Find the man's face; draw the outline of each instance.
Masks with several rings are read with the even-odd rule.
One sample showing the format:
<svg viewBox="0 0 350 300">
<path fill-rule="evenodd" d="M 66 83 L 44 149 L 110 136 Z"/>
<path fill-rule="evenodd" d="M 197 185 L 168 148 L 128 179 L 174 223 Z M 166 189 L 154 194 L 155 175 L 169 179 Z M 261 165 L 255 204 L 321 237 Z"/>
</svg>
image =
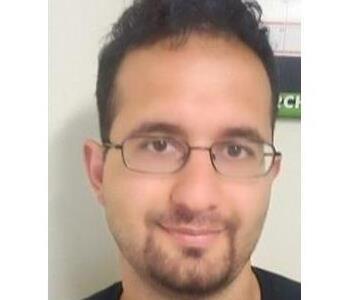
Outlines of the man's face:
<svg viewBox="0 0 350 300">
<path fill-rule="evenodd" d="M 109 227 L 121 251 L 124 263 L 143 279 L 180 293 L 190 292 L 200 294 L 216 291 L 230 283 L 248 261 L 261 232 L 269 201 L 271 184 L 278 171 L 278 161 L 267 176 L 253 179 L 237 180 L 222 175 L 214 170 L 207 151 L 193 151 L 186 165 L 180 171 L 170 174 L 148 174 L 131 171 L 124 166 L 120 150 L 110 149 L 107 153 L 102 169 L 96 172 L 94 188 L 104 206 Z M 232 128 L 246 128 L 259 134 L 262 139 L 268 142 L 272 141 L 270 113 L 271 105 L 271 91 L 267 75 L 260 60 L 245 46 L 238 41 L 193 34 L 185 44 L 175 49 L 170 49 L 167 41 L 130 52 L 123 61 L 114 84 L 118 88 L 114 95 L 118 98 L 118 113 L 111 130 L 110 141 L 119 144 L 137 129 L 160 123 L 169 125 L 176 131 L 160 128 L 141 133 L 153 136 L 164 136 L 185 139 L 190 145 L 210 147 L 213 142 L 223 139 L 223 133 Z M 101 158 L 100 149 L 95 148 L 90 156 Z"/>
</svg>

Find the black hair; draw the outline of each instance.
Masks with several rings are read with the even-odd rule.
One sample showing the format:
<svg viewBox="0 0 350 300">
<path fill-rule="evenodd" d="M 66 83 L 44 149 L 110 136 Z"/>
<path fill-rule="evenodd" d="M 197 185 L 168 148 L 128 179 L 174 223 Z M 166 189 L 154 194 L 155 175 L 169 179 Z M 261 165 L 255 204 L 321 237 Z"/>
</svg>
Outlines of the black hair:
<svg viewBox="0 0 350 300">
<path fill-rule="evenodd" d="M 256 1 L 228 0 L 135 0 L 133 4 L 124 12 L 118 21 L 114 24 L 106 42 L 101 51 L 99 57 L 98 73 L 96 91 L 101 137 L 103 142 L 108 142 L 112 123 L 116 113 L 116 102 L 113 83 L 122 60 L 129 50 L 152 44 L 163 39 L 170 38 L 186 40 L 189 34 L 196 31 L 218 34 L 224 34 L 229 37 L 237 38 L 247 45 L 259 58 L 262 62 L 268 75 L 272 91 L 271 110 L 271 126 L 273 131 L 276 118 L 278 96 L 273 52 L 268 40 L 268 31 L 261 21 L 262 9 Z"/>
</svg>

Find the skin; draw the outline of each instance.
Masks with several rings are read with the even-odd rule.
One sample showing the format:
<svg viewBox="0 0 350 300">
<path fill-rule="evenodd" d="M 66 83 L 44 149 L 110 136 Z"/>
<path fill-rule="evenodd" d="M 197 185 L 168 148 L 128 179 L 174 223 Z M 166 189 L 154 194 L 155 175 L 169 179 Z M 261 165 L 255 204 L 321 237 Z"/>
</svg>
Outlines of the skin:
<svg viewBox="0 0 350 300">
<path fill-rule="evenodd" d="M 208 152 L 199 150 L 193 151 L 186 165 L 174 174 L 144 174 L 131 171 L 124 166 L 119 150 L 109 150 L 104 160 L 102 146 L 89 139 L 84 145 L 85 161 L 88 175 L 97 198 L 104 207 L 109 228 L 121 251 L 121 266 L 124 292 L 121 299 L 260 299 L 259 286 L 250 266 L 250 258 L 261 232 L 269 204 L 271 186 L 279 170 L 280 160 L 276 160 L 271 170 L 266 176 L 247 180 L 237 180 L 217 174 L 210 161 Z M 175 49 L 169 47 L 169 41 L 165 40 L 150 46 L 134 50 L 125 57 L 116 78 L 114 95 L 118 100 L 118 114 L 113 123 L 109 139 L 115 143 L 120 143 L 136 128 L 144 122 L 165 122 L 182 129 L 178 133 L 154 132 L 184 138 L 190 145 L 207 147 L 223 137 L 223 132 L 229 127 L 246 127 L 255 130 L 264 141 L 272 143 L 272 135 L 270 115 L 271 101 L 271 90 L 266 72 L 259 58 L 240 41 L 202 34 L 192 34 L 185 44 Z M 175 235 L 163 228 L 180 227 L 214 229 L 218 230 L 204 247 L 180 242 Z"/>
</svg>

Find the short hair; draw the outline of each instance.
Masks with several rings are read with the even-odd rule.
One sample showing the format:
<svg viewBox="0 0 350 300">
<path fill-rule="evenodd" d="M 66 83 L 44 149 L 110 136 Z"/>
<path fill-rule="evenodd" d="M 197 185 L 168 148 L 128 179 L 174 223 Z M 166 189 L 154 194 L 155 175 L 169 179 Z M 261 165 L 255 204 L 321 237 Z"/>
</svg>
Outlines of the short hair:
<svg viewBox="0 0 350 300">
<path fill-rule="evenodd" d="M 185 42 L 191 32 L 207 32 L 213 34 L 223 34 L 229 37 L 237 38 L 250 48 L 259 58 L 262 62 L 269 78 L 272 93 L 271 106 L 271 126 L 273 132 L 276 119 L 278 98 L 274 57 L 268 38 L 268 31 L 261 21 L 262 9 L 256 1 L 228 0 L 135 0 L 131 6 L 124 12 L 118 21 L 114 24 L 106 42 L 99 54 L 98 71 L 96 90 L 97 103 L 99 116 L 100 133 L 103 142 L 109 141 L 109 136 L 112 124 L 117 113 L 115 96 L 113 83 L 123 58 L 130 50 L 153 44 L 161 40 L 169 38 Z"/>
</svg>

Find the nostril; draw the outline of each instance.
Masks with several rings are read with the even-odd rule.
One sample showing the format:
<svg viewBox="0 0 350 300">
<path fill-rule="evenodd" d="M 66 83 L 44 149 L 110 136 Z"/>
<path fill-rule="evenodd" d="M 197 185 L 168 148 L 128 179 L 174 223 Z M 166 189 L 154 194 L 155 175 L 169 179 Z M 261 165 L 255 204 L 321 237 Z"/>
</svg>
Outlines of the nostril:
<svg viewBox="0 0 350 300">
<path fill-rule="evenodd" d="M 217 206 L 213 204 L 209 206 L 208 210 L 211 211 L 216 210 Z"/>
</svg>

